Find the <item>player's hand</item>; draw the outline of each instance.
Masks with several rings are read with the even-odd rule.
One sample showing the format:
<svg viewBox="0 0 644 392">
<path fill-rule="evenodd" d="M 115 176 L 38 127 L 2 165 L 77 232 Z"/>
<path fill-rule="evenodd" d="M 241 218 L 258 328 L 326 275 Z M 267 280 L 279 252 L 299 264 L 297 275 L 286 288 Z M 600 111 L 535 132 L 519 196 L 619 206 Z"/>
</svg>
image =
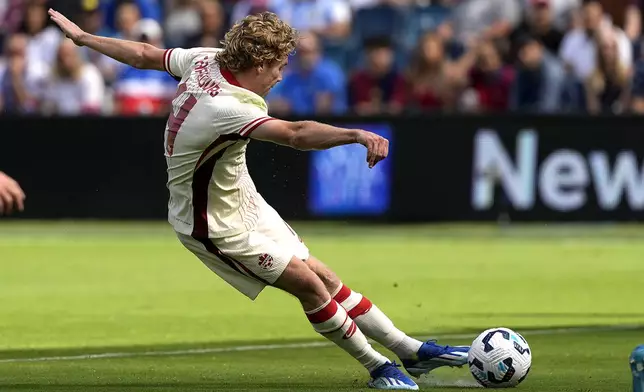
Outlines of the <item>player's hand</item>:
<svg viewBox="0 0 644 392">
<path fill-rule="evenodd" d="M 24 204 L 25 194 L 17 182 L 2 172 L 0 172 L 0 215 L 12 213 L 15 207 L 20 211 L 24 211 Z"/>
<path fill-rule="evenodd" d="M 366 131 L 360 131 L 358 138 L 358 142 L 367 148 L 367 161 L 369 168 L 373 168 L 376 164 L 384 159 L 388 156 L 389 148 L 389 141 L 386 139 L 374 133 Z"/>
<path fill-rule="evenodd" d="M 50 8 L 48 12 L 51 20 L 55 22 L 65 34 L 69 38 L 78 46 L 83 46 L 82 40 L 86 33 L 78 26 L 60 13 Z"/>
</svg>

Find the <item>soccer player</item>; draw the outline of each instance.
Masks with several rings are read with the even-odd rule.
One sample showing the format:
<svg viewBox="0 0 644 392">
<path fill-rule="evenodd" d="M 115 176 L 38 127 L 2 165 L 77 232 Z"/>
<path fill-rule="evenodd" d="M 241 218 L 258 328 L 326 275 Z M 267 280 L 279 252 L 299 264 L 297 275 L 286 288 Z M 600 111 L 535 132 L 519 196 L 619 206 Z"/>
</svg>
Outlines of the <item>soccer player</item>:
<svg viewBox="0 0 644 392">
<path fill-rule="evenodd" d="M 20 211 L 24 211 L 24 205 L 25 195 L 19 184 L 13 179 L 4 173 L 0 171 L 0 215 L 7 214 L 11 214 L 16 207 Z"/>
<path fill-rule="evenodd" d="M 182 244 L 224 280 L 253 301 L 266 286 L 276 287 L 298 298 L 314 330 L 346 351 L 370 372 L 369 386 L 379 389 L 417 390 L 417 384 L 401 371 L 398 365 L 376 351 L 367 341 L 366 335 L 394 352 L 410 374 L 417 377 L 441 366 L 463 366 L 467 361 L 468 346 L 453 347 L 415 340 L 396 328 L 390 319 L 364 296 L 348 288 L 330 269 L 310 254 L 306 246 L 292 229 L 257 191 L 246 167 L 245 151 L 250 139 L 267 141 L 302 150 L 327 149 L 356 142 L 366 146 L 366 162 L 371 168 L 388 155 L 388 141 L 377 135 L 360 129 L 343 129 L 311 121 L 287 122 L 269 116 L 264 96 L 282 79 L 282 72 L 296 44 L 297 36 L 295 30 L 271 13 L 248 16 L 234 25 L 225 37 L 221 48 L 160 49 L 147 44 L 90 35 L 56 11 L 49 10 L 50 18 L 78 45 L 83 45 L 131 66 L 168 72 L 179 82 L 165 131 L 165 154 L 168 172 L 169 204 L 169 220 Z"/>
</svg>

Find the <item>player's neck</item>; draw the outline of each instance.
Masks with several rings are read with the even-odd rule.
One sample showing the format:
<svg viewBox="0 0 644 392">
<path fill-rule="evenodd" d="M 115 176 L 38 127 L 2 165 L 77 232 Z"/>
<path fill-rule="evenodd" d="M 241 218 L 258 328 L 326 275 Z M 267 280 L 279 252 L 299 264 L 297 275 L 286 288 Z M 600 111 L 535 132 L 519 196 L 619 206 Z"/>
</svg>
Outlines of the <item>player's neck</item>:
<svg viewBox="0 0 644 392">
<path fill-rule="evenodd" d="M 260 95 L 259 87 L 256 82 L 256 76 L 252 75 L 251 76 L 251 72 L 238 72 L 232 74 L 239 85 L 239 86 L 256 94 Z"/>
</svg>

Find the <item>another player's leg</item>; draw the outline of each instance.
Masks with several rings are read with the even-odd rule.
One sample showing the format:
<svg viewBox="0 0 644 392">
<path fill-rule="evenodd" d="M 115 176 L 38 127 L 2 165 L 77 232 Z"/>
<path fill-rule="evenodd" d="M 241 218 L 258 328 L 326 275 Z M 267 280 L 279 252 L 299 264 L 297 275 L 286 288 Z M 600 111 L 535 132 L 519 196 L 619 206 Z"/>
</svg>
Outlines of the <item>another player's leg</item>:
<svg viewBox="0 0 644 392">
<path fill-rule="evenodd" d="M 366 335 L 389 349 L 399 356 L 408 372 L 412 375 L 417 377 L 434 369 L 443 366 L 461 366 L 467 363 L 468 346 L 447 346 L 439 345 L 432 340 L 424 343 L 408 336 L 402 331 L 395 327 L 392 321 L 375 305 L 368 299 L 361 294 L 353 291 L 342 283 L 335 273 L 314 257 L 310 257 L 307 261 L 308 266 L 322 281 L 333 298 L 346 309 L 349 315 Z"/>
<path fill-rule="evenodd" d="M 332 298 L 321 279 L 300 259 L 294 257 L 284 271 L 273 285 L 274 286 L 288 292 L 299 299 L 309 320 L 316 331 L 346 351 L 362 364 L 373 375 L 369 386 L 379 389 L 402 390 L 417 390 L 418 386 L 385 357 L 376 351 L 369 343 L 354 321 L 348 316 L 347 311 Z"/>
</svg>

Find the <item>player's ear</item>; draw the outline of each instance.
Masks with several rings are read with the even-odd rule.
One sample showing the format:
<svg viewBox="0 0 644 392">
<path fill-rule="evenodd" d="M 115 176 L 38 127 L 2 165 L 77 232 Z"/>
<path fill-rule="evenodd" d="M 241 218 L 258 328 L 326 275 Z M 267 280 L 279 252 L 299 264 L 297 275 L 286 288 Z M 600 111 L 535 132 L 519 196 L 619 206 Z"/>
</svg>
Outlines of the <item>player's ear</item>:
<svg viewBox="0 0 644 392">
<path fill-rule="evenodd" d="M 264 67 L 265 66 L 261 65 L 257 67 L 257 73 L 260 74 L 264 73 Z"/>
</svg>

